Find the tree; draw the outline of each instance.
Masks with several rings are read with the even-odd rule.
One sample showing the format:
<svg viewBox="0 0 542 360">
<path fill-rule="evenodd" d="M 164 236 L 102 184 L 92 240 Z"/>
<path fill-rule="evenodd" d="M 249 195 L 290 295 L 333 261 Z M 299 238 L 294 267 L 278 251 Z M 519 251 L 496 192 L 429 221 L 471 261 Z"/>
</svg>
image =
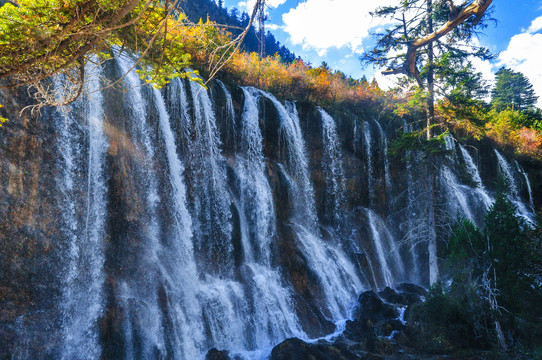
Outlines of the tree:
<svg viewBox="0 0 542 360">
<path fill-rule="evenodd" d="M 394 21 L 391 27 L 381 33 L 376 33 L 377 43 L 373 50 L 365 53 L 362 58 L 362 63 L 367 64 L 371 63 L 384 68 L 383 74 L 387 75 L 402 74 L 415 81 L 421 89 L 427 90 L 427 137 L 431 138 L 431 126 L 434 118 L 435 78 L 441 68 L 435 66 L 435 55 L 442 56 L 446 54 L 454 61 L 466 64 L 469 56 L 476 56 L 487 59 L 492 57 L 488 50 L 480 47 L 468 47 L 462 46 L 478 34 L 478 28 L 485 26 L 486 12 L 493 0 L 476 0 L 466 1 L 460 5 L 455 5 L 453 0 L 409 0 L 398 1 L 398 5 L 378 8 L 372 15 L 379 17 L 391 17 Z"/>
<path fill-rule="evenodd" d="M 157 87 L 163 86 L 173 77 L 191 77 L 184 69 L 191 65 L 191 55 L 183 43 L 193 27 L 199 26 L 204 34 L 210 36 L 212 40 L 217 40 L 216 27 L 211 22 L 197 24 L 189 22 L 179 6 L 179 0 L 113 0 L 107 1 L 85 0 L 19 0 L 17 4 L 3 1 L 0 5 L 0 78 L 10 87 L 29 86 L 37 90 L 37 99 L 43 104 L 60 105 L 43 80 L 57 74 L 64 74 L 68 84 L 72 84 L 72 90 L 64 92 L 71 95 L 59 103 L 65 104 L 75 100 L 81 93 L 85 77 L 85 63 L 90 60 L 108 58 L 112 46 L 128 50 L 139 56 L 140 76 Z M 251 28 L 256 12 L 255 8 L 246 28 L 231 41 L 208 41 L 207 47 L 215 47 L 210 50 L 210 78 L 214 76 L 239 48 L 245 36 Z M 256 5 L 260 4 L 266 0 L 257 0 Z M 211 26 L 216 29 L 207 31 Z"/>
<path fill-rule="evenodd" d="M 541 244 L 540 233 L 517 214 L 517 209 L 501 190 L 497 194 L 494 204 L 489 208 L 485 218 L 485 227 L 481 231 L 469 221 L 461 221 L 454 226 L 448 246 L 447 267 L 453 280 L 449 295 L 456 296 L 467 293 L 466 288 L 475 288 L 475 293 L 470 296 L 480 297 L 491 317 L 499 346 L 504 350 L 508 349 L 501 323 L 505 330 L 518 332 L 520 327 L 537 322 L 537 318 L 542 314 L 542 288 L 537 278 L 540 273 Z M 529 330 L 520 335 L 536 340 Z M 501 182 L 499 188 L 504 186 Z"/>
<path fill-rule="evenodd" d="M 501 111 L 510 107 L 513 110 L 533 110 L 538 98 L 535 94 L 533 86 L 524 74 L 520 72 L 516 72 L 508 68 L 502 67 L 496 72 L 496 82 L 495 86 L 492 90 L 492 97 L 491 104 L 496 110 Z"/>
<path fill-rule="evenodd" d="M 377 42 L 373 50 L 365 53 L 362 57 L 362 64 L 371 64 L 385 68 L 383 74 L 387 75 L 402 74 L 407 76 L 407 82 L 414 80 L 420 91 L 426 91 L 425 107 L 426 117 L 425 133 L 427 141 L 431 140 L 434 121 L 435 78 L 447 82 L 446 72 L 450 65 L 466 67 L 469 63 L 468 56 L 476 56 L 484 58 L 491 58 L 489 51 L 483 48 L 461 45 L 469 42 L 477 33 L 477 29 L 484 26 L 486 12 L 493 0 L 470 0 L 456 6 L 453 0 L 397 0 L 397 5 L 378 8 L 372 16 L 393 18 L 393 24 L 383 32 L 375 34 Z M 426 163 L 428 178 L 426 193 L 430 200 L 427 203 L 427 238 L 429 256 L 430 284 L 436 282 L 438 277 L 437 211 L 436 166 L 432 163 Z M 437 156 L 431 156 L 432 161 L 437 161 Z M 441 62 L 445 66 L 437 66 Z"/>
</svg>

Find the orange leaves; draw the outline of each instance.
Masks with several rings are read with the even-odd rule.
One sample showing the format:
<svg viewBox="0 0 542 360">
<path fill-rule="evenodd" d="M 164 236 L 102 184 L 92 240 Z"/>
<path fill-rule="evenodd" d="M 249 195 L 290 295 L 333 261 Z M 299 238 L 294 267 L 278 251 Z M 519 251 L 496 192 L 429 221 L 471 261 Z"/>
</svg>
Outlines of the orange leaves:
<svg viewBox="0 0 542 360">
<path fill-rule="evenodd" d="M 346 102 L 355 103 L 366 102 L 384 94 L 376 85 L 370 85 L 365 82 L 348 78 L 343 73 L 333 72 L 327 67 L 312 68 L 301 60 L 297 60 L 290 63 L 284 63 L 278 55 L 266 57 L 262 59 L 255 53 L 241 53 L 235 55 L 225 70 L 238 82 L 242 85 L 254 86 L 273 93 L 280 98 L 312 102 L 321 105 L 327 105 Z"/>
<path fill-rule="evenodd" d="M 222 70 L 222 74 L 244 86 L 253 86 L 271 92 L 279 98 L 293 100 L 308 101 L 321 105 L 328 105 L 347 102 L 353 104 L 366 103 L 386 96 L 376 83 L 369 84 L 363 80 L 355 80 L 338 71 L 332 71 L 326 64 L 314 69 L 299 58 L 291 63 L 284 63 L 278 54 L 261 58 L 255 53 L 240 52 L 234 54 Z M 169 31 L 173 33 L 181 39 L 183 50 L 190 54 L 194 64 L 205 73 L 204 68 L 219 58 L 229 58 L 230 52 L 224 57 L 220 52 L 212 51 L 229 41 L 228 34 L 216 26 L 213 22 L 208 21 L 205 23 L 201 22 L 195 26 L 168 26 Z"/>
<path fill-rule="evenodd" d="M 518 132 L 518 138 L 519 142 L 518 147 L 518 152 L 536 157 L 537 158 L 542 159 L 542 134 L 536 130 L 523 127 Z"/>
<path fill-rule="evenodd" d="M 508 109 L 499 112 L 494 109 L 487 109 L 483 105 L 468 102 L 463 106 L 459 106 L 443 99 L 437 107 L 438 114 L 442 121 L 455 130 L 455 131 L 474 138 L 478 140 L 485 136 L 501 146 L 513 148 L 518 155 L 524 155 L 542 160 L 542 133 L 536 130 L 523 126 L 525 122 L 525 115 L 520 111 Z"/>
</svg>

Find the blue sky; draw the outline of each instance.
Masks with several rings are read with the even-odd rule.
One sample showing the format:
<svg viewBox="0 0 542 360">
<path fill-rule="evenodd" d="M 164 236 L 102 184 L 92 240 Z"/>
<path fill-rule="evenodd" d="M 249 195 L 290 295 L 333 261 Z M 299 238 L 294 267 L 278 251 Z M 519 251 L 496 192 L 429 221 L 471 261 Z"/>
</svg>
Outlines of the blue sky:
<svg viewBox="0 0 542 360">
<path fill-rule="evenodd" d="M 398 2 L 396 0 L 267 0 L 269 16 L 267 27 L 280 42 L 307 61 L 317 66 L 324 60 L 333 68 L 342 71 L 356 78 L 366 75 L 370 79 L 374 76 L 383 87 L 394 86 L 393 78 L 383 76 L 372 68 L 364 69 L 360 66 L 359 57 L 362 52 L 371 48 L 372 40 L 369 33 L 377 27 L 387 24 L 370 17 L 369 12 L 379 6 Z M 537 93 L 540 97 L 538 105 L 542 107 L 542 0 L 493 0 L 493 17 L 499 21 L 496 25 L 490 24 L 479 41 L 494 52 L 499 54 L 497 60 L 490 62 L 475 61 L 476 68 L 483 73 L 485 78 L 491 82 L 494 78 L 493 73 L 502 65 L 524 73 L 533 84 Z M 249 9 L 255 0 L 225 0 L 225 5 L 229 8 L 234 6 L 242 10 Z"/>
</svg>

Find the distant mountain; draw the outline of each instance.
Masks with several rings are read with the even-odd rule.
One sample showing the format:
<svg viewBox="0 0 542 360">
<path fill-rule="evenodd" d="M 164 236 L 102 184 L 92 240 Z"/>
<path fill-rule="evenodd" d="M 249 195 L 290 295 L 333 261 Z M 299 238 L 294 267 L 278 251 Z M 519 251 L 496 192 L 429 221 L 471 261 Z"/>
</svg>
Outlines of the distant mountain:
<svg viewBox="0 0 542 360">
<path fill-rule="evenodd" d="M 228 25 L 234 27 L 244 28 L 249 24 L 250 16 L 245 12 L 241 12 L 236 8 L 232 8 L 228 11 L 223 5 L 221 0 L 217 3 L 212 0 L 186 0 L 181 3 L 181 7 L 190 20 L 196 22 L 201 19 L 205 21 L 209 16 L 209 19 L 218 23 Z M 285 62 L 290 62 L 296 59 L 296 55 L 283 45 L 268 31 L 266 35 L 266 55 L 273 55 L 278 53 Z M 258 52 L 258 40 L 256 30 L 253 26 L 246 36 L 241 49 L 250 52 Z M 234 34 L 239 34 L 241 30 L 233 28 L 227 30 Z"/>
</svg>

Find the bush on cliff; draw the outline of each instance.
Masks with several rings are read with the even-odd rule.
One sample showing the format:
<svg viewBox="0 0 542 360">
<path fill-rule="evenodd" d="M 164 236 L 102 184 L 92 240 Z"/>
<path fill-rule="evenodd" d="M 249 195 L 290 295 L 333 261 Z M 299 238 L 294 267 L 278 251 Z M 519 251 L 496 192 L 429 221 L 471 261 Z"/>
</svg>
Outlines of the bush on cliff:
<svg viewBox="0 0 542 360">
<path fill-rule="evenodd" d="M 520 352 L 527 358 L 532 358 L 534 352 L 542 348 L 542 288 L 540 280 L 542 265 L 541 233 L 538 225 L 530 224 L 516 214 L 516 208 L 503 193 L 498 193 L 494 204 L 488 209 L 484 229 L 480 230 L 472 222 L 464 220 L 457 223 L 453 228 L 444 265 L 447 273 L 448 281 L 436 285 L 431 291 L 426 302 L 413 308 L 409 316 L 418 346 L 434 352 L 454 353 L 472 350 L 505 350 L 512 349 L 514 353 Z"/>
</svg>

